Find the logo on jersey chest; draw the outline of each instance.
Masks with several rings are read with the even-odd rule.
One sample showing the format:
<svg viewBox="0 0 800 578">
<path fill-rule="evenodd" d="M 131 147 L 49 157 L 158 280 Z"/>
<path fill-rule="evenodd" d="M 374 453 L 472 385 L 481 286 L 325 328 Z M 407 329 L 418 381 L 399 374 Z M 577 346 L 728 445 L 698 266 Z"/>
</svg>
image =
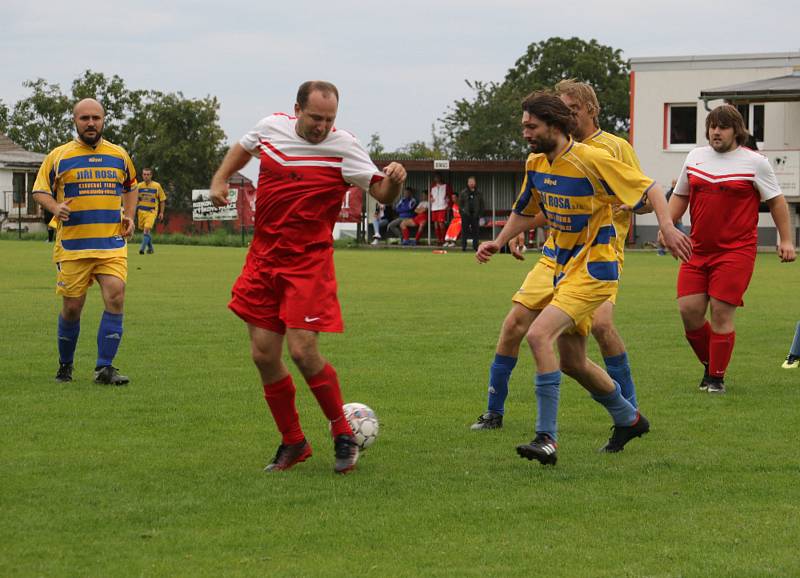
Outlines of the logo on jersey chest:
<svg viewBox="0 0 800 578">
<path fill-rule="evenodd" d="M 570 209 L 572 208 L 569 197 L 565 197 L 557 195 L 549 194 L 545 194 L 545 203 L 548 207 L 564 209 Z M 545 183 L 547 180 L 545 178 Z"/>
</svg>

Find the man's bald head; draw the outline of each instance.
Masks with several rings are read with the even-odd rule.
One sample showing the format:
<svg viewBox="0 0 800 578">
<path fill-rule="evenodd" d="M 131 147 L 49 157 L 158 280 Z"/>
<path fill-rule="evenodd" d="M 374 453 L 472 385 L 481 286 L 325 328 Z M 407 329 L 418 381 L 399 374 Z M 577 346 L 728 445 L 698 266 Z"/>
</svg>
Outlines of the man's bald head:
<svg viewBox="0 0 800 578">
<path fill-rule="evenodd" d="M 81 141 L 91 146 L 95 145 L 101 140 L 103 128 L 105 112 L 101 104 L 96 100 L 92 98 L 85 98 L 76 103 L 73 109 L 73 117 L 77 133 Z"/>
</svg>

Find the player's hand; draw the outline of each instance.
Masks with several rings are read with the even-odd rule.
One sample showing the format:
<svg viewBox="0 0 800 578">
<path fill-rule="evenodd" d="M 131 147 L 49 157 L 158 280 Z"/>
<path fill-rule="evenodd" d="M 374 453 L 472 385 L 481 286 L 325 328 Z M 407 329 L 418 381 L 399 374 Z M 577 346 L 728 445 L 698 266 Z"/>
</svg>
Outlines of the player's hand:
<svg viewBox="0 0 800 578">
<path fill-rule="evenodd" d="M 58 204 L 55 211 L 53 211 L 54 216 L 58 219 L 63 222 L 68 221 L 70 216 L 71 211 L 69 205 L 72 201 L 72 199 L 68 199 L 63 202 Z"/>
<path fill-rule="evenodd" d="M 494 241 L 487 241 L 480 244 L 476 253 L 476 258 L 479 263 L 487 263 L 494 254 L 500 250 L 500 246 Z"/>
<path fill-rule="evenodd" d="M 789 241 L 783 242 L 783 241 L 778 245 L 777 249 L 781 262 L 791 262 L 795 261 L 796 257 L 796 250 L 793 244 Z"/>
<path fill-rule="evenodd" d="M 677 229 L 672 223 L 668 223 L 665 227 L 660 228 L 658 238 L 659 243 L 667 249 L 676 259 L 680 259 L 683 262 L 687 262 L 691 258 L 692 248 L 690 238 Z"/>
<path fill-rule="evenodd" d="M 228 188 L 226 183 L 224 186 L 216 186 L 212 183 L 210 192 L 209 193 L 209 197 L 212 203 L 216 207 L 221 207 L 225 206 L 229 204 L 228 195 Z"/>
<path fill-rule="evenodd" d="M 398 184 L 402 184 L 405 180 L 407 174 L 405 169 L 400 163 L 392 162 L 383 169 L 383 173 L 394 183 Z"/>
<path fill-rule="evenodd" d="M 164 215 L 162 214 L 161 213 L 158 217 L 159 222 L 163 223 L 164 219 Z"/>
<path fill-rule="evenodd" d="M 524 246 L 524 242 L 520 241 L 519 236 L 516 236 L 510 240 L 508 245 L 510 250 L 513 257 L 519 260 L 524 260 L 523 252 L 525 247 Z"/>
<path fill-rule="evenodd" d="M 122 236 L 128 240 L 132 238 L 134 230 L 134 223 L 132 218 L 128 217 L 122 217 L 121 223 L 122 225 Z"/>
</svg>

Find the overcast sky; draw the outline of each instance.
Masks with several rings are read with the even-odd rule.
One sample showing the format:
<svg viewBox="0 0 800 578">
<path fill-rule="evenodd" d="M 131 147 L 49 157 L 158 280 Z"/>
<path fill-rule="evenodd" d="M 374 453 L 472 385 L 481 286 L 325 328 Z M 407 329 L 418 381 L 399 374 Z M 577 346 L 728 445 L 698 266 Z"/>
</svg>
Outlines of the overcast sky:
<svg viewBox="0 0 800 578">
<path fill-rule="evenodd" d="M 0 5 L 0 99 L 9 106 L 27 94 L 21 82 L 42 77 L 68 92 L 72 81 L 86 69 L 121 76 L 129 88 L 184 92 L 185 97 L 217 96 L 221 102 L 220 122 L 231 143 L 267 113 L 291 110 L 298 84 L 312 78 L 331 80 L 339 87 L 341 100 L 337 125 L 356 134 L 365 144 L 376 131 L 389 150 L 415 140 L 430 141 L 431 127 L 454 100 L 472 95 L 464 80 L 500 80 L 529 44 L 555 36 L 590 38 L 623 51 L 624 57 L 800 51 L 800 9 L 796 0 L 703 2 L 686 1 L 607 0 L 603 2 L 539 2 L 515 0 L 407 0 L 403 2 L 317 2 L 142 0 L 91 2 L 84 0 L 1 0 Z"/>
</svg>

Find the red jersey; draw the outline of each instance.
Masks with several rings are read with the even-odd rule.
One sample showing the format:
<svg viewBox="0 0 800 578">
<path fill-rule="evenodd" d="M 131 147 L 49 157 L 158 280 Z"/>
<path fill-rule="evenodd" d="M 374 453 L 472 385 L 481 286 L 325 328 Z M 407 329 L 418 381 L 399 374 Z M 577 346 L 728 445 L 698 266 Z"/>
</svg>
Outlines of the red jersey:
<svg viewBox="0 0 800 578">
<path fill-rule="evenodd" d="M 765 157 L 745 147 L 740 147 L 725 153 L 718 153 L 710 146 L 695 148 L 687 156 L 673 194 L 688 196 L 691 222 L 691 239 L 694 252 L 706 254 L 745 248 L 755 249 L 757 242 L 758 210 L 760 201 L 766 201 L 781 194 L 773 169 Z"/>
<path fill-rule="evenodd" d="M 326 248 L 332 246 L 332 231 L 341 209 L 343 197 L 351 184 L 366 190 L 374 182 L 384 177 L 354 136 L 344 131 L 333 129 L 323 142 L 314 145 L 296 134 L 296 117 L 279 113 L 263 118 L 239 143 L 249 152 L 260 159 L 260 169 L 257 189 L 254 239 L 249 251 L 261 258 L 301 255 L 311 250 Z"/>
</svg>

